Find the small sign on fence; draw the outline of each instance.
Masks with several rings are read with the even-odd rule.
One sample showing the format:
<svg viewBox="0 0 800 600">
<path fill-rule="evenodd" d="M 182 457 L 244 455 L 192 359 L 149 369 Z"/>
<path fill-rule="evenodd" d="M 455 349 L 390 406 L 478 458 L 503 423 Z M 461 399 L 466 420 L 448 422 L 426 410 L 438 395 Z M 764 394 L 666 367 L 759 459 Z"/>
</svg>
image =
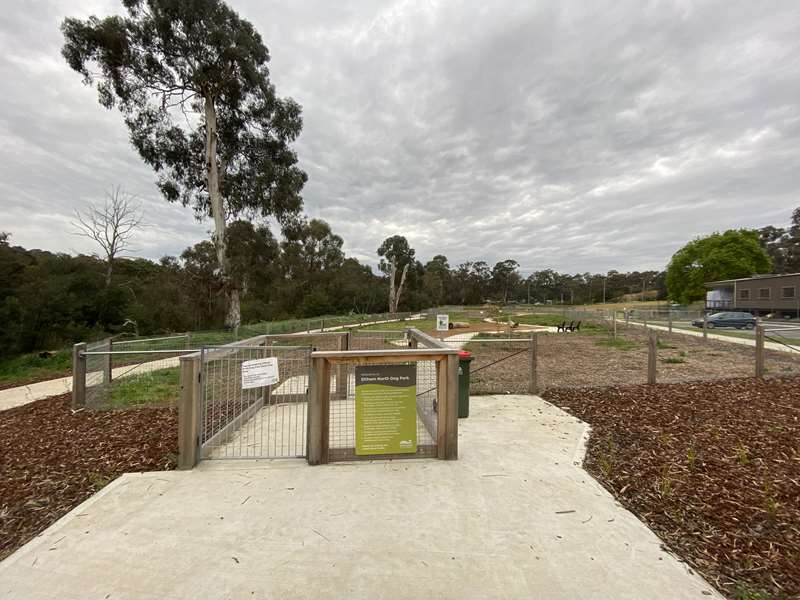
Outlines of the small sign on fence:
<svg viewBox="0 0 800 600">
<path fill-rule="evenodd" d="M 417 453 L 416 411 L 416 365 L 376 365 L 376 366 L 356 366 L 355 414 L 356 418 L 356 455 L 411 453 Z"/>
<path fill-rule="evenodd" d="M 437 314 L 437 326 L 436 331 L 449 331 L 449 314 Z"/>
<path fill-rule="evenodd" d="M 241 371 L 241 381 L 242 389 L 249 389 L 272 385 L 276 384 L 279 380 L 278 365 L 278 357 L 271 357 L 269 358 L 257 359 L 242 362 Z"/>
</svg>

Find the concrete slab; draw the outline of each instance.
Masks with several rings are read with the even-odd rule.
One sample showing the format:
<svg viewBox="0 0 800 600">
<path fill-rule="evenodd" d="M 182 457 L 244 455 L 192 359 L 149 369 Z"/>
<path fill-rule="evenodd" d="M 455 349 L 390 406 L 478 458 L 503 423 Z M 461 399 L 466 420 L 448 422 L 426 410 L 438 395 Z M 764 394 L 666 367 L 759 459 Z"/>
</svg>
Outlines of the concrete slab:
<svg viewBox="0 0 800 600">
<path fill-rule="evenodd" d="M 587 426 L 542 400 L 531 396 L 473 397 L 471 417 L 460 422 L 460 461 L 413 460 L 381 461 L 309 467 L 301 460 L 269 461 L 208 461 L 195 471 L 124 475 L 0 564 L 0 598 L 51 599 L 328 598 L 415 598 L 680 599 L 721 598 L 709 585 L 661 548 L 660 540 L 579 467 Z"/>
</svg>

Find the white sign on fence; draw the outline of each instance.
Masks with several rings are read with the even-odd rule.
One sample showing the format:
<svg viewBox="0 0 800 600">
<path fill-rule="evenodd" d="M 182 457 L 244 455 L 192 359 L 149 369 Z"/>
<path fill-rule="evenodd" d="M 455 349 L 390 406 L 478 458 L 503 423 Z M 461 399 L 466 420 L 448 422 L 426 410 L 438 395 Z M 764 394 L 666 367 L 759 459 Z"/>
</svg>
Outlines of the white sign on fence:
<svg viewBox="0 0 800 600">
<path fill-rule="evenodd" d="M 270 358 L 257 359 L 242 362 L 242 366 L 241 379 L 242 389 L 249 389 L 272 385 L 279 381 L 278 364 L 278 357 L 272 357 Z"/>
<path fill-rule="evenodd" d="M 449 314 L 437 314 L 437 331 L 449 331 Z"/>
</svg>

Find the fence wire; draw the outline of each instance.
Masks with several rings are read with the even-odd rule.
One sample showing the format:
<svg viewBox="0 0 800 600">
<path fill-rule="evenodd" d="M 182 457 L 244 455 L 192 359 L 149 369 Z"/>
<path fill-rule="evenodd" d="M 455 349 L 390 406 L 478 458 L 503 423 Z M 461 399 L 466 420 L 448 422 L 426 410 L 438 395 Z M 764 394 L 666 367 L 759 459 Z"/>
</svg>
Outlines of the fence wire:
<svg viewBox="0 0 800 600">
<path fill-rule="evenodd" d="M 85 406 L 93 410 L 130 408 L 144 406 L 175 406 L 180 396 L 180 356 L 194 351 L 183 349 L 142 350 L 128 350 L 120 349 L 118 344 L 111 344 L 108 340 L 88 346 L 84 354 L 86 363 L 86 379 Z"/>
<path fill-rule="evenodd" d="M 208 348 L 202 349 L 202 396 L 200 434 L 203 459 L 258 458 L 287 458 L 306 456 L 307 397 L 311 347 L 273 346 L 247 346 Z M 279 380 L 273 385 L 244 390 L 242 383 L 242 369 L 245 361 L 277 357 Z"/>
</svg>

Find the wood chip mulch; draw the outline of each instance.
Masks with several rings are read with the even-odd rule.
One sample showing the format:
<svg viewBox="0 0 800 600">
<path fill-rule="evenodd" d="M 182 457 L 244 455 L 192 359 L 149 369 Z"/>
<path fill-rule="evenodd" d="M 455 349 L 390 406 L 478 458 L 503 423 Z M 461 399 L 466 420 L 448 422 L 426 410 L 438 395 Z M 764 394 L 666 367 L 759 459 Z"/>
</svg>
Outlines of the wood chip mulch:
<svg viewBox="0 0 800 600">
<path fill-rule="evenodd" d="M 762 380 L 752 378 L 713 382 L 588 388 L 550 388 L 544 398 L 590 424 L 592 432 L 584 465 L 624 506 L 635 513 L 661 537 L 672 551 L 700 572 L 730 598 L 800 598 L 800 376 Z"/>
<path fill-rule="evenodd" d="M 0 560 L 14 551 L 105 485 L 123 473 L 172 469 L 177 455 L 177 409 L 166 407 L 146 408 L 112 411 L 71 411 L 69 393 L 0 412 Z"/>
</svg>

